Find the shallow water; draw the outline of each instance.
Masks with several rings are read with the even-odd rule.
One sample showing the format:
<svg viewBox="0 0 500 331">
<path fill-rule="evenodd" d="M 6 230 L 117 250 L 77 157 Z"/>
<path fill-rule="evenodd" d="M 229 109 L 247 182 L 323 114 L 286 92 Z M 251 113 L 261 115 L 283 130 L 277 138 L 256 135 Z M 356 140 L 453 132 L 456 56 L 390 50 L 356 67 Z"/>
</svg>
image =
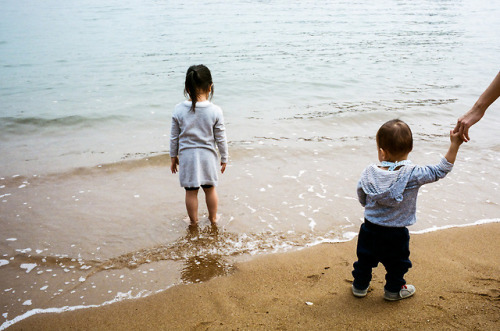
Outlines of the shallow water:
<svg viewBox="0 0 500 331">
<path fill-rule="evenodd" d="M 459 115 L 470 107 L 499 70 L 497 58 L 500 48 L 498 6 L 486 1 L 447 1 L 319 2 L 259 1 L 180 3 L 105 2 L 89 1 L 85 6 L 68 3 L 19 1 L 1 4 L 0 19 L 0 141 L 0 265 L 2 322 L 39 309 L 97 305 L 156 292 L 180 283 L 199 282 L 234 271 L 235 263 L 259 254 L 299 249 L 319 242 L 350 240 L 357 231 L 363 211 L 356 199 L 355 187 L 363 167 L 377 160 L 373 136 L 382 122 L 399 116 L 411 125 L 416 143 L 410 159 L 419 164 L 438 162 L 448 145 L 447 133 Z M 219 178 L 219 227 L 211 228 L 205 214 L 198 229 L 189 229 L 185 215 L 184 194 L 176 176 L 169 173 L 168 145 L 171 110 L 182 98 L 183 77 L 189 64 L 204 63 L 211 68 L 216 86 L 214 102 L 224 109 L 231 157 L 226 173 Z M 499 182 L 500 140 L 497 135 L 500 118 L 497 105 L 492 105 L 485 119 L 471 129 L 472 141 L 462 147 L 454 171 L 442 181 L 421 188 L 415 231 L 500 218 Z"/>
</svg>

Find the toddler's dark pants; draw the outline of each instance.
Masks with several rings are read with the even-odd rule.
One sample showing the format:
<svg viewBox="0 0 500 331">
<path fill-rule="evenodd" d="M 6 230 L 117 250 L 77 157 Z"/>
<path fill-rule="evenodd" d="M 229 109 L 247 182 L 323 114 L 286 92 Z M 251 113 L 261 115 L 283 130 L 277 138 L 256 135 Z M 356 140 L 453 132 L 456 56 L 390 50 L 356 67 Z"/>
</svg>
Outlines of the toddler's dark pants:
<svg viewBox="0 0 500 331">
<path fill-rule="evenodd" d="M 402 286 L 406 284 L 404 277 L 405 274 L 412 265 L 409 259 L 409 230 L 405 227 L 384 227 L 370 222 L 366 220 L 361 226 L 358 238 L 357 247 L 357 253 L 358 261 L 354 263 L 354 269 L 352 273 L 354 280 L 353 285 L 358 289 L 362 290 L 368 287 L 372 278 L 372 268 L 376 267 L 379 262 L 383 264 L 386 270 L 386 279 L 385 290 L 392 292 L 399 292 Z"/>
</svg>

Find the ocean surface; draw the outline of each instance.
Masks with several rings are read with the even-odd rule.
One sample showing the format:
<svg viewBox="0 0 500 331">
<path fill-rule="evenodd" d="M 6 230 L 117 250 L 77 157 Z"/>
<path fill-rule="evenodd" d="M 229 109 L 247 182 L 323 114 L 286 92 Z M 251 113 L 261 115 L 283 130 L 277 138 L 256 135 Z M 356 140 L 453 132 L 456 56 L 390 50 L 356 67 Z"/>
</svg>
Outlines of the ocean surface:
<svg viewBox="0 0 500 331">
<path fill-rule="evenodd" d="M 2 330 L 28 315 L 90 307 L 151 294 L 181 283 L 196 283 L 233 272 L 238 263 L 257 255 L 298 249 L 319 243 L 350 240 L 356 235 L 364 213 L 356 198 L 356 184 L 363 167 L 378 160 L 373 136 L 382 122 L 399 117 L 412 127 L 415 143 L 410 159 L 419 164 L 437 163 L 448 148 L 448 133 L 460 115 L 468 110 L 500 70 L 500 7 L 497 1 L 473 0 L 417 1 L 216 1 L 63 1 L 0 0 L 0 318 Z M 224 110 L 231 159 L 219 183 L 219 227 L 210 227 L 200 192 L 201 225 L 194 229 L 189 227 L 178 177 L 169 173 L 169 141 L 171 110 L 184 99 L 183 86 L 187 67 L 202 63 L 211 68 L 215 89 L 214 102 Z M 462 147 L 454 169 L 445 179 L 421 189 L 414 233 L 499 220 L 500 106 L 499 100 L 470 131 L 471 141 Z"/>
</svg>

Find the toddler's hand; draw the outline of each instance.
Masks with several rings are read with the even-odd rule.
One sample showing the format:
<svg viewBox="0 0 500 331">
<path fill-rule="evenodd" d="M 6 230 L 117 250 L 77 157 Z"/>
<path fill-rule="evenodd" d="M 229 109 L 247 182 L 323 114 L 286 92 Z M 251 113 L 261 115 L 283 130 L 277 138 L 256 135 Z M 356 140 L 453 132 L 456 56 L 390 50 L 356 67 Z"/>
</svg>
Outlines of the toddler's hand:
<svg viewBox="0 0 500 331">
<path fill-rule="evenodd" d="M 460 146 L 464 141 L 464 137 L 462 133 L 458 132 L 454 132 L 454 130 L 450 130 L 450 139 L 451 143 L 457 146 Z"/>
</svg>

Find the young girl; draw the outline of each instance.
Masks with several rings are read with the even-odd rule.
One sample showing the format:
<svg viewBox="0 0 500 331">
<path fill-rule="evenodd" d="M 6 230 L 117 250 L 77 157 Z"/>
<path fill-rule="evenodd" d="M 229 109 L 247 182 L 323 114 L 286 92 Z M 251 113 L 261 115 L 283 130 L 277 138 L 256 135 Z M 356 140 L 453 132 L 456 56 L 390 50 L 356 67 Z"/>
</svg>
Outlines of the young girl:
<svg viewBox="0 0 500 331">
<path fill-rule="evenodd" d="M 224 173 L 228 158 L 228 150 L 222 110 L 208 100 L 213 96 L 214 89 L 210 71 L 205 65 L 193 65 L 188 70 L 186 74 L 184 94 L 189 96 L 189 100 L 176 105 L 172 116 L 172 120 L 170 144 L 171 170 L 174 175 L 179 170 L 180 185 L 185 188 L 186 194 L 185 200 L 187 212 L 192 225 L 196 225 L 198 221 L 198 192 L 201 185 L 206 197 L 206 202 L 211 223 L 215 225 L 218 202 L 218 197 L 215 188 L 218 180 L 217 171 L 218 158 L 216 144 L 221 156 L 221 173 Z"/>
</svg>

